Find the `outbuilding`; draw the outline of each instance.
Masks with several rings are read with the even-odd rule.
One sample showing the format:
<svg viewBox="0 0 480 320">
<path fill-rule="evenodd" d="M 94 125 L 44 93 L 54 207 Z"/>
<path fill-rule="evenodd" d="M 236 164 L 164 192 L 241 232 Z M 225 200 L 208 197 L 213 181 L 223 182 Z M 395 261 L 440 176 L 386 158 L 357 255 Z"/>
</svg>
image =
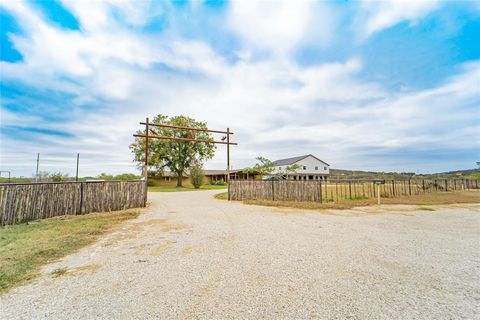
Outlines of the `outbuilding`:
<svg viewBox="0 0 480 320">
<path fill-rule="evenodd" d="M 310 154 L 307 155 L 299 156 L 290 158 L 282 159 L 274 161 L 276 168 L 277 172 L 283 172 L 289 167 L 295 165 L 299 168 L 285 173 L 284 178 L 290 180 L 326 180 L 330 173 L 330 165 L 324 161 Z"/>
</svg>

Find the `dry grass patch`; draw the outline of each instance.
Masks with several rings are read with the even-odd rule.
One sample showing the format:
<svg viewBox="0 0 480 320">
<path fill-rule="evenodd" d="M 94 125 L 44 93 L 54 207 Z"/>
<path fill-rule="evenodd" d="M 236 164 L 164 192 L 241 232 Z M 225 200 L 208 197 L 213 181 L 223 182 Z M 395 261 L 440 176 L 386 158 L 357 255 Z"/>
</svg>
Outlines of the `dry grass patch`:
<svg viewBox="0 0 480 320">
<path fill-rule="evenodd" d="M 457 191 L 453 192 L 442 192 L 394 198 L 381 198 L 381 204 L 393 204 L 416 205 L 434 205 L 451 204 L 474 203 L 480 203 L 480 191 Z M 266 206 L 295 208 L 311 210 L 324 209 L 350 209 L 355 207 L 375 205 L 378 201 L 375 199 L 363 199 L 359 200 L 345 200 L 337 202 L 320 203 L 318 202 L 305 202 L 283 201 L 261 200 L 246 200 L 242 202 L 246 204 Z M 224 200 L 226 197 L 226 193 L 216 194 L 215 198 Z M 430 208 L 426 208 L 423 210 L 433 211 L 434 209 Z"/>
<path fill-rule="evenodd" d="M 139 216 L 139 210 L 128 210 L 108 213 L 94 213 L 86 215 L 57 217 L 27 224 L 21 224 L 0 228 L 0 294 L 15 286 L 32 279 L 38 275 L 42 265 L 49 263 L 74 252 L 83 247 L 95 241 L 101 235 L 109 231 L 114 226 L 126 220 Z M 53 276 L 62 276 L 66 271 L 59 269 L 53 272 Z"/>
<path fill-rule="evenodd" d="M 216 194 L 213 196 L 217 199 L 224 200 L 228 200 L 228 192 L 223 192 L 221 193 Z"/>
</svg>

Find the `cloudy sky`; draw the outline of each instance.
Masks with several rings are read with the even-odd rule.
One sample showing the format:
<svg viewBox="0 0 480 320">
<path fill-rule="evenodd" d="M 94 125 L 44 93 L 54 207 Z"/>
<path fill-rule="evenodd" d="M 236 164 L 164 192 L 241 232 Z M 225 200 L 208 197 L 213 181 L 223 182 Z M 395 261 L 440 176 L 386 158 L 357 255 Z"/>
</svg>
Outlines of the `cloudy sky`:
<svg viewBox="0 0 480 320">
<path fill-rule="evenodd" d="M 136 171 L 128 146 L 133 140 L 132 133 L 139 128 L 138 122 L 160 113 L 172 116 L 182 114 L 207 122 L 212 129 L 232 128 L 239 146 L 232 151 L 234 168 L 255 164 L 254 158 L 261 155 L 273 159 L 312 153 L 337 168 L 365 170 L 431 172 L 475 167 L 480 158 L 480 8 L 479 2 L 409 1 L 265 1 L 261 2 L 108 0 L 104 1 L 27 1 L 5 0 L 0 3 L 1 30 L 1 93 L 0 170 L 9 170 L 16 176 L 34 174 L 37 151 L 41 154 L 40 170 L 74 173 L 76 152 L 81 154 L 81 175 L 96 175 L 101 172 L 118 173 Z M 225 168 L 225 148 L 221 146 L 207 168 Z"/>
</svg>

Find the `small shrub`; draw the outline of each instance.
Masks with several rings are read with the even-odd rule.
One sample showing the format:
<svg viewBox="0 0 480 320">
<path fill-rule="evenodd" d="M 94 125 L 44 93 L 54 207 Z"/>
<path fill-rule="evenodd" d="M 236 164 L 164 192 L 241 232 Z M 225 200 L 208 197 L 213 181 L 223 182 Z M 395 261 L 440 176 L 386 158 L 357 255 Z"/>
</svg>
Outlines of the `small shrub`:
<svg viewBox="0 0 480 320">
<path fill-rule="evenodd" d="M 190 178 L 191 182 L 195 189 L 199 189 L 202 184 L 203 184 L 204 174 L 203 170 L 201 165 L 197 164 L 193 166 L 192 166 L 190 170 Z"/>
<path fill-rule="evenodd" d="M 67 174 L 63 174 L 60 172 L 56 172 L 58 173 L 52 173 L 50 176 L 50 177 L 53 182 L 59 182 L 68 180 L 68 176 Z"/>
</svg>

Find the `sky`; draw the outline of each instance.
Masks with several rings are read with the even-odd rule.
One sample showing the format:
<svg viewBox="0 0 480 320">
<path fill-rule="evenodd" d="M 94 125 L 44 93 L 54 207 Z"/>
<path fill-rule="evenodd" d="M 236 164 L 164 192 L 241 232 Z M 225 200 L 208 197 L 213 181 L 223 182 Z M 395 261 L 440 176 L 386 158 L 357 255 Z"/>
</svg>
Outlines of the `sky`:
<svg viewBox="0 0 480 320">
<path fill-rule="evenodd" d="M 140 122 L 159 114 L 189 116 L 207 123 L 212 130 L 231 129 L 238 146 L 232 146 L 232 168 L 255 165 L 255 157 L 263 156 L 273 160 L 311 153 L 336 168 L 362 170 L 427 173 L 473 168 L 480 159 L 480 3 L 472 1 L 257 1 L 152 1 L 140 0 L 74 1 L 35 1 L 5 0 L 0 3 L 0 170 L 9 170 L 15 176 L 32 176 L 35 171 L 37 153 L 40 153 L 40 171 L 75 174 L 76 153 L 80 153 L 80 176 L 94 176 L 103 173 L 137 172 L 129 146 Z M 215 158 L 204 164 L 209 170 L 226 168 L 226 148 L 219 145 Z"/>
</svg>

